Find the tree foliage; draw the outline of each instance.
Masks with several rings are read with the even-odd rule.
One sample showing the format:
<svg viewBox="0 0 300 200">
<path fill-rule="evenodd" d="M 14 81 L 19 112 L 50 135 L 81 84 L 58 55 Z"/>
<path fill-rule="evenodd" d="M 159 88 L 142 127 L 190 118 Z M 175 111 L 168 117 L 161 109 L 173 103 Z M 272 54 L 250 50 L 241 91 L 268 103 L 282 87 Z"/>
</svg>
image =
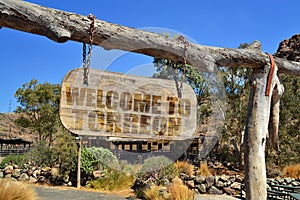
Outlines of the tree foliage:
<svg viewBox="0 0 300 200">
<path fill-rule="evenodd" d="M 40 84 L 37 80 L 33 79 L 30 82 L 26 83 L 16 91 L 15 96 L 20 104 L 17 108 L 15 112 L 20 113 L 20 117 L 16 121 L 17 124 L 25 128 L 30 128 L 33 133 L 38 135 L 38 141 L 34 144 L 34 148 L 28 153 L 28 158 L 30 162 L 37 165 L 46 166 L 44 165 L 50 166 L 59 165 L 62 172 L 71 170 L 73 158 L 76 152 L 76 146 L 73 135 L 63 127 L 60 121 L 59 116 L 60 85 L 47 83 Z"/>
<path fill-rule="evenodd" d="M 15 96 L 17 100 L 20 104 L 15 111 L 23 114 L 16 120 L 17 124 L 26 128 L 30 128 L 34 132 L 38 134 L 38 140 L 47 140 L 51 144 L 55 138 L 54 139 L 54 135 L 58 130 L 60 125 L 59 114 L 58 109 L 59 111 L 60 85 L 47 83 L 39 84 L 37 80 L 33 79 L 28 83 L 26 83 L 20 88 L 16 91 Z"/>
</svg>

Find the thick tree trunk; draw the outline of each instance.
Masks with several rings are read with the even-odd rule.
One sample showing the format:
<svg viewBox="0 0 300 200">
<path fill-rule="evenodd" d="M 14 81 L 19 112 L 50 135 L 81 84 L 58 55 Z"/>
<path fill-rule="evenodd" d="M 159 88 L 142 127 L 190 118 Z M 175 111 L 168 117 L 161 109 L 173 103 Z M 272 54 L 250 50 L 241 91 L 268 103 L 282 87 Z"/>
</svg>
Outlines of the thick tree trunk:
<svg viewBox="0 0 300 200">
<path fill-rule="evenodd" d="M 235 67 L 242 66 L 254 68 L 253 79 L 253 83 L 248 110 L 248 116 L 244 140 L 245 150 L 246 197 L 251 200 L 266 199 L 266 193 L 265 145 L 268 129 L 270 110 L 271 96 L 266 96 L 265 92 L 268 73 L 268 67 L 269 59 L 268 55 L 256 49 L 233 49 L 203 46 L 195 44 L 190 44 L 187 49 L 188 56 L 186 60 L 200 71 L 212 71 L 214 66 Z M 84 16 L 48 8 L 18 0 L 0 0 L 0 26 L 6 27 L 31 33 L 45 36 L 57 42 L 63 42 L 70 40 L 89 43 L 89 31 L 90 20 Z M 135 52 L 159 58 L 164 58 L 175 61 L 183 61 L 184 50 L 185 46 L 181 41 L 169 39 L 157 34 L 113 24 L 99 20 L 95 20 L 95 31 L 94 44 L 101 46 L 106 49 L 118 49 Z M 274 58 L 280 72 L 300 76 L 300 63 L 289 61 L 279 58 Z M 263 70 L 261 66 L 265 66 Z"/>
<path fill-rule="evenodd" d="M 0 26 L 6 27 L 27 32 L 45 36 L 57 42 L 63 42 L 70 40 L 89 43 L 89 32 L 90 20 L 85 16 L 53 9 L 18 0 L 0 0 Z M 175 61 L 183 61 L 184 50 L 184 46 L 181 41 L 169 39 L 157 34 L 113 24 L 100 20 L 95 20 L 95 31 L 94 44 L 101 46 L 106 49 L 118 49 L 135 52 L 159 58 L 164 58 Z M 268 63 L 268 55 L 260 51 L 254 51 L 250 49 L 234 49 L 203 46 L 195 44 L 191 44 L 187 49 L 188 53 L 187 61 L 201 71 L 212 71 L 214 66 L 222 66 L 229 67 L 246 66 L 252 68 L 258 68 Z M 300 75 L 300 63 L 294 62 L 289 62 L 283 59 L 275 58 L 279 70 L 289 74 Z"/>
</svg>

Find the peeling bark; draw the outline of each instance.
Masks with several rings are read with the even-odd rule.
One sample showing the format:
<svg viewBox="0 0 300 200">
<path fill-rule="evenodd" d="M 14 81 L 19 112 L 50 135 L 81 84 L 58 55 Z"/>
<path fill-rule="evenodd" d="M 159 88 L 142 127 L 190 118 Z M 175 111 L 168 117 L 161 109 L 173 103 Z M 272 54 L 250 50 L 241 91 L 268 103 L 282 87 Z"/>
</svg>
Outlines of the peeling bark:
<svg viewBox="0 0 300 200">
<path fill-rule="evenodd" d="M 0 0 L 0 26 L 45 36 L 56 42 L 64 42 L 71 40 L 81 42 L 89 43 L 89 29 L 90 21 L 88 17 L 45 7 L 19 0 Z M 184 49 L 184 45 L 180 41 L 169 39 L 157 34 L 110 23 L 100 20 L 95 20 L 95 31 L 94 44 L 101 46 L 106 49 L 117 49 L 139 53 L 159 58 L 164 58 L 175 61 L 183 61 Z M 200 71 L 212 71 L 214 66 L 235 67 L 240 66 L 244 66 L 252 68 L 258 68 L 268 64 L 269 60 L 268 55 L 260 51 L 249 49 L 235 49 L 214 47 L 204 46 L 196 44 L 191 44 L 187 49 L 188 53 L 187 62 L 194 66 Z M 300 63 L 286 60 L 279 58 L 274 58 L 277 64 L 280 72 L 296 75 L 300 76 Z"/>
</svg>

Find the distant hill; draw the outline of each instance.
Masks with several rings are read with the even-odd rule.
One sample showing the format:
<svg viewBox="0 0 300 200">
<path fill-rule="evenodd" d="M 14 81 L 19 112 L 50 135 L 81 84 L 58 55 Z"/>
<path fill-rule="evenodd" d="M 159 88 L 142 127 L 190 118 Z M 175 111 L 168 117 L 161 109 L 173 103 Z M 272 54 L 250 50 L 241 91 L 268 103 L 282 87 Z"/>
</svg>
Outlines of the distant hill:
<svg viewBox="0 0 300 200">
<path fill-rule="evenodd" d="M 0 139 L 6 139 L 4 140 L 11 139 L 21 139 L 25 141 L 28 141 L 32 142 L 36 140 L 36 134 L 32 134 L 31 130 L 30 129 L 21 127 L 16 124 L 15 121 L 18 117 L 19 114 L 15 113 L 0 113 Z"/>
</svg>

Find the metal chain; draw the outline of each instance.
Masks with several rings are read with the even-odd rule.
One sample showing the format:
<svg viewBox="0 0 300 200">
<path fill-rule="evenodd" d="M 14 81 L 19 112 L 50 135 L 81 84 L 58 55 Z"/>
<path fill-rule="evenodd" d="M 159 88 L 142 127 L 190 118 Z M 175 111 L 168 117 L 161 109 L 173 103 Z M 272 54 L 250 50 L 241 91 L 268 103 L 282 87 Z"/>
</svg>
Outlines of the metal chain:
<svg viewBox="0 0 300 200">
<path fill-rule="evenodd" d="M 89 14 L 88 17 L 91 21 L 90 27 L 89 30 L 90 37 L 89 39 L 88 52 L 88 56 L 86 60 L 86 45 L 87 44 L 83 43 L 83 66 L 84 70 L 83 77 L 83 84 L 87 86 L 88 86 L 88 78 L 90 65 L 90 61 L 92 53 L 92 48 L 94 36 L 95 25 L 94 27 L 95 21 L 95 16 L 91 14 Z"/>
<path fill-rule="evenodd" d="M 183 83 L 185 80 L 186 71 L 187 59 L 187 48 L 190 44 L 189 43 L 185 38 L 185 37 L 181 35 L 177 38 L 181 41 L 182 41 L 182 42 L 184 46 L 184 54 L 183 59 L 184 63 L 183 66 L 183 70 L 181 82 L 180 89 L 182 94 L 183 88 Z"/>
</svg>

